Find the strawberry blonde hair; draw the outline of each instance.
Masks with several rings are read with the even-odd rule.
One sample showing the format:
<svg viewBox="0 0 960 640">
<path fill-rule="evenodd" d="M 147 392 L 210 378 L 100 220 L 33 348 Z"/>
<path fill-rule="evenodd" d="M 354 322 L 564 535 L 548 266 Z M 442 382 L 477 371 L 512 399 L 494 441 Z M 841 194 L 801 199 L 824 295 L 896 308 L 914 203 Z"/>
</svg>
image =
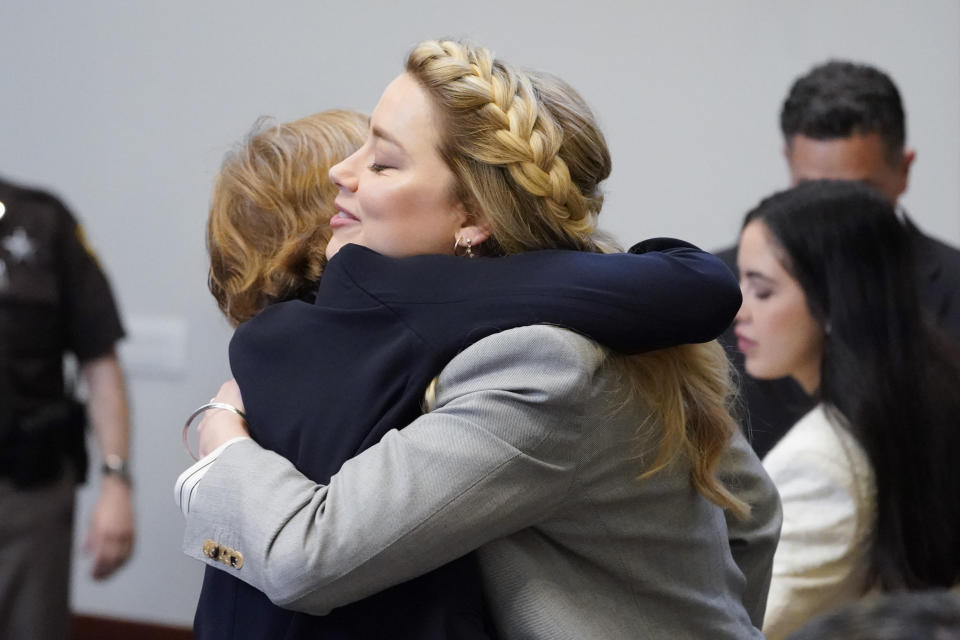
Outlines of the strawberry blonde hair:
<svg viewBox="0 0 960 640">
<path fill-rule="evenodd" d="M 368 127 L 368 116 L 351 111 L 331 110 L 279 125 L 262 118 L 243 142 L 226 155 L 214 183 L 207 226 L 207 245 L 210 257 L 209 287 L 223 313 L 234 326 L 249 319 L 272 302 L 307 296 L 312 292 L 325 264 L 325 249 L 330 236 L 329 223 L 338 189 L 327 176 L 330 167 L 352 154 L 363 143 Z"/>
</svg>

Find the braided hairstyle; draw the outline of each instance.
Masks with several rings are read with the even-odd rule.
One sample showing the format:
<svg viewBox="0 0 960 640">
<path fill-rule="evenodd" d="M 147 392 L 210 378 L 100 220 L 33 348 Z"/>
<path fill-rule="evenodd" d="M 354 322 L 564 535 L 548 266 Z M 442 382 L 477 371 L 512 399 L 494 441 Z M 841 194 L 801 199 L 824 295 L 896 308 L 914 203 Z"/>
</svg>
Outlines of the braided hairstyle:
<svg viewBox="0 0 960 640">
<path fill-rule="evenodd" d="M 416 46 L 408 57 L 406 70 L 425 90 L 432 102 L 439 135 L 439 152 L 455 175 L 455 198 L 466 205 L 468 211 L 490 227 L 491 236 L 482 245 L 488 255 L 510 254 L 531 250 L 556 248 L 601 252 L 613 247 L 595 229 L 603 198 L 598 186 L 611 172 L 611 159 L 605 140 L 589 108 L 577 92 L 561 80 L 545 74 L 519 71 L 496 59 L 487 49 L 449 41 L 425 41 Z M 735 393 L 728 361 L 721 347 L 715 342 L 687 345 L 638 356 L 613 356 L 631 393 L 637 395 L 650 412 L 638 427 L 638 444 L 653 434 L 660 439 L 657 453 L 638 474 L 640 481 L 670 466 L 676 459 L 686 457 L 693 486 L 708 500 L 745 518 L 750 507 L 736 497 L 714 476 L 715 468 L 738 428 L 730 412 Z"/>
<path fill-rule="evenodd" d="M 491 238 L 484 243 L 487 254 L 509 254 L 532 249 L 557 248 L 597 251 L 602 247 L 595 234 L 597 216 L 603 201 L 598 185 L 610 174 L 611 162 L 606 142 L 585 102 L 569 85 L 550 75 L 517 71 L 493 57 L 487 49 L 450 41 L 426 41 L 416 46 L 408 57 L 406 69 L 426 91 L 434 104 L 440 132 L 439 152 L 456 177 L 455 197 L 491 227 Z"/>
</svg>

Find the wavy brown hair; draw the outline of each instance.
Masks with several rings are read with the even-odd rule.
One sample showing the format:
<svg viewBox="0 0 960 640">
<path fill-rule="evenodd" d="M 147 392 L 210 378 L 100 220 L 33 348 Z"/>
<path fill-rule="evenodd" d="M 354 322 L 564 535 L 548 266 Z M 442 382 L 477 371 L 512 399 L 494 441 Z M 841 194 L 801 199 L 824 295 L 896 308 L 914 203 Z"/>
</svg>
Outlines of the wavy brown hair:
<svg viewBox="0 0 960 640">
<path fill-rule="evenodd" d="M 210 256 L 209 287 L 223 313 L 234 326 L 249 319 L 272 302 L 308 296 L 316 285 L 325 263 L 324 253 L 330 234 L 328 224 L 338 190 L 328 177 L 329 168 L 351 154 L 362 144 L 368 130 L 368 116 L 350 111 L 331 110 L 279 125 L 261 118 L 245 140 L 227 155 L 214 182 L 207 226 L 207 245 Z"/>
<path fill-rule="evenodd" d="M 540 249 L 557 248 L 602 252 L 610 246 L 595 230 L 603 198 L 599 184 L 610 175 L 612 164 L 606 142 L 588 105 L 571 86 L 550 75 L 520 71 L 495 58 L 487 49 L 453 41 L 425 41 L 416 46 L 408 57 L 406 71 L 424 88 L 432 101 L 440 135 L 439 152 L 455 175 L 455 197 L 465 204 L 470 214 L 489 226 L 492 235 L 480 247 L 490 256 Z M 689 459 L 691 482 L 705 498 L 744 517 L 750 510 L 714 476 L 717 463 L 738 427 L 729 412 L 729 400 L 735 391 L 724 350 L 715 342 L 689 345 L 621 359 L 632 389 L 650 406 L 651 418 L 663 426 L 656 459 L 638 474 L 641 479 L 662 470 L 682 455 Z"/>
</svg>

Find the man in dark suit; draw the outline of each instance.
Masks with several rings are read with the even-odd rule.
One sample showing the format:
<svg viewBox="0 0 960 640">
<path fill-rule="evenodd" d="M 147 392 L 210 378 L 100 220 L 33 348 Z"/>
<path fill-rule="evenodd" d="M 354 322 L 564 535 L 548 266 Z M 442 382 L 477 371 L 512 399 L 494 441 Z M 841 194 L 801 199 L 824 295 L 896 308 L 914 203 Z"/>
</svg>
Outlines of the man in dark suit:
<svg viewBox="0 0 960 640">
<path fill-rule="evenodd" d="M 905 145 L 905 118 L 898 89 L 886 74 L 873 67 L 842 61 L 831 61 L 814 68 L 795 81 L 782 107 L 780 122 L 785 144 L 784 149 L 792 184 L 813 179 L 857 180 L 870 184 L 895 203 L 906 190 L 915 151 Z M 721 338 L 740 374 L 743 401 L 748 414 L 754 448 L 761 457 L 769 451 L 797 419 L 815 404 L 790 378 L 763 382 L 752 378 L 744 371 L 744 362 L 731 328 Z M 913 235 L 915 245 L 917 288 L 922 302 L 936 324 L 949 335 L 960 340 L 960 251 L 922 233 L 901 209 L 901 214 Z M 736 246 L 717 252 L 727 265 L 736 272 Z"/>
</svg>

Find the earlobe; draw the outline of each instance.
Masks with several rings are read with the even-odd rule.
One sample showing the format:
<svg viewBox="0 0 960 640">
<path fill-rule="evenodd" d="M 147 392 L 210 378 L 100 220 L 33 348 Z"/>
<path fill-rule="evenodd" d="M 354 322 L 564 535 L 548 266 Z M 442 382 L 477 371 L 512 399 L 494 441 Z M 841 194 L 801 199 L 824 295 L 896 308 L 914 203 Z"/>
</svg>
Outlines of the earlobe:
<svg viewBox="0 0 960 640">
<path fill-rule="evenodd" d="M 461 202 L 457 202 L 455 206 L 459 215 L 461 216 L 462 223 L 458 232 L 458 237 L 465 239 L 469 238 L 473 246 L 476 247 L 486 241 L 491 235 L 489 225 L 481 221 L 480 216 L 470 212 L 466 206 Z"/>
<path fill-rule="evenodd" d="M 896 195 L 897 199 L 905 193 L 909 185 L 909 176 L 912 165 L 916 157 L 916 151 L 908 148 L 904 150 L 900 163 L 899 180 L 899 191 Z"/>
<path fill-rule="evenodd" d="M 902 161 L 902 171 L 905 182 L 908 180 L 911 167 L 916 158 L 916 150 L 908 148 L 904 150 Z"/>
<path fill-rule="evenodd" d="M 469 239 L 474 247 L 479 246 L 490 237 L 490 232 L 489 227 L 485 224 L 472 221 L 467 221 L 461 227 L 459 235 L 465 239 Z"/>
<path fill-rule="evenodd" d="M 782 148 L 782 155 L 786 164 L 791 186 L 796 186 L 798 180 L 794 168 L 792 160 L 791 147 L 790 142 L 785 142 Z"/>
</svg>

